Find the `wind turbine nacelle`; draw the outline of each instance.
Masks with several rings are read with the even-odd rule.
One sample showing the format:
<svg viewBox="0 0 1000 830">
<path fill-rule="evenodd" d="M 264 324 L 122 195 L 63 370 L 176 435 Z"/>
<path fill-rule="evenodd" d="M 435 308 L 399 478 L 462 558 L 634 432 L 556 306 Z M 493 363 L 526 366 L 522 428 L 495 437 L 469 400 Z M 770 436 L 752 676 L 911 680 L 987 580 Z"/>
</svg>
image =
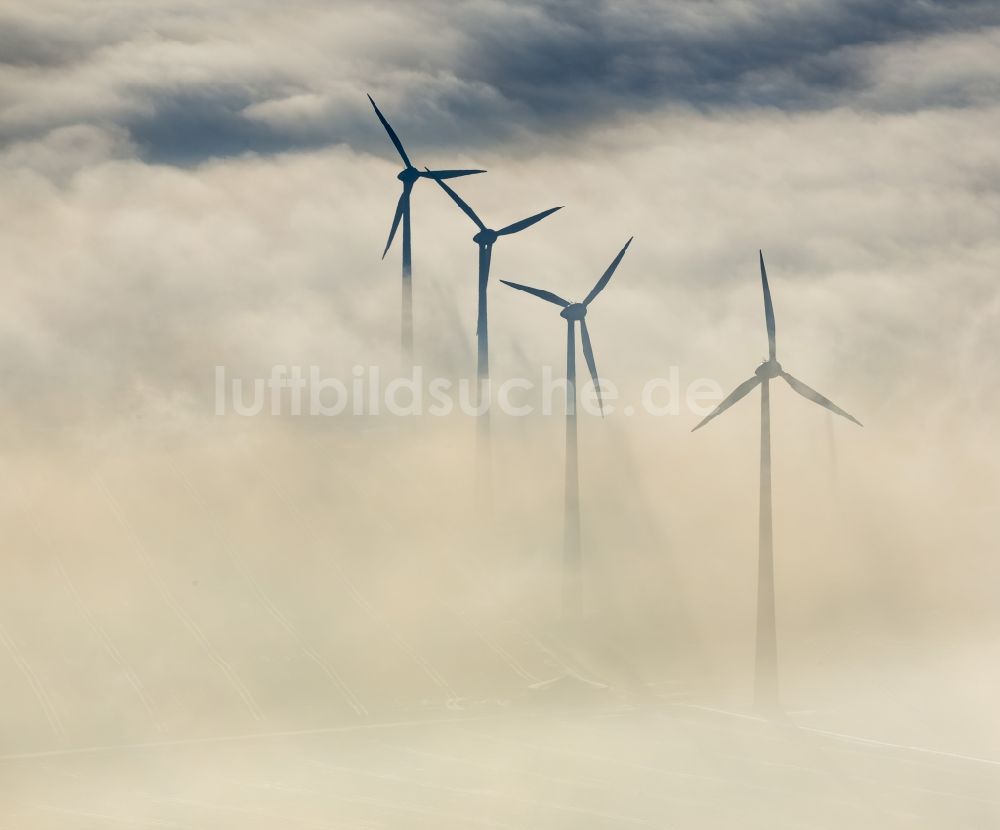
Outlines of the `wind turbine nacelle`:
<svg viewBox="0 0 1000 830">
<path fill-rule="evenodd" d="M 406 184 L 411 184 L 417 180 L 420 176 L 420 172 L 416 168 L 408 167 L 403 170 L 397 175 L 397 179 Z"/>
<path fill-rule="evenodd" d="M 473 238 L 473 241 L 480 245 L 492 245 L 497 240 L 498 236 L 497 232 L 491 229 L 480 230 Z"/>
<path fill-rule="evenodd" d="M 560 316 L 570 321 L 581 320 L 587 315 L 587 307 L 581 303 L 573 303 L 566 307 L 560 312 Z"/>
<path fill-rule="evenodd" d="M 769 361 L 763 363 L 755 369 L 755 374 L 760 378 L 772 379 L 780 376 L 782 371 L 781 364 L 776 361 Z"/>
</svg>

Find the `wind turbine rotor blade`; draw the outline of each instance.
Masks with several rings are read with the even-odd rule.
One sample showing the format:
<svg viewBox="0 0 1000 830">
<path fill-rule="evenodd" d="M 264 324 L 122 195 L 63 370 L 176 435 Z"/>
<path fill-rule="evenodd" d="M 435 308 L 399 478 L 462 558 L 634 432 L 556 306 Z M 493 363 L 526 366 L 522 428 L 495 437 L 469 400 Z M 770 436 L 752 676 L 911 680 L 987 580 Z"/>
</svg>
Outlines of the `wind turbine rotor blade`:
<svg viewBox="0 0 1000 830">
<path fill-rule="evenodd" d="M 594 385 L 602 417 L 604 417 L 604 413 L 597 369 L 587 325 L 585 319 L 581 319 L 581 337 L 583 353 L 589 369 Z"/>
<path fill-rule="evenodd" d="M 855 423 L 860 426 L 864 426 L 857 419 L 835 404 L 827 398 L 792 376 L 786 372 L 782 371 L 781 375 L 791 388 L 807 399 Z"/>
<path fill-rule="evenodd" d="M 420 173 L 422 177 L 438 180 L 462 177 L 486 172 L 485 170 L 471 169 L 461 169 L 457 170 L 448 170 L 426 171 Z"/>
<path fill-rule="evenodd" d="M 606 287 L 629 247 L 634 237 L 630 237 L 624 246 L 584 300 L 582 303 L 585 307 Z"/>
<path fill-rule="evenodd" d="M 398 201 L 387 242 L 381 258 L 384 259 L 392 243 L 397 230 L 404 213 L 408 208 L 410 186 L 404 185 L 403 191 Z"/>
<path fill-rule="evenodd" d="M 391 126 L 381 112 L 370 95 L 369 93 L 368 97 L 374 109 L 376 114 L 407 168 L 413 166 L 408 157 L 399 138 Z"/>
<path fill-rule="evenodd" d="M 692 430 L 692 432 L 698 430 L 745 396 L 757 386 L 761 382 L 760 377 L 755 376 L 744 382 L 737 387 L 710 413 L 697 425 Z"/>
<path fill-rule="evenodd" d="M 571 304 L 568 301 L 549 291 L 519 284 L 505 280 L 499 281 L 515 289 L 529 293 L 549 302 L 565 308 Z"/>
<path fill-rule="evenodd" d="M 527 228 L 562 208 L 562 206 L 558 206 L 547 210 L 516 222 L 503 228 L 497 232 L 498 236 L 510 235 L 521 231 Z"/>
<path fill-rule="evenodd" d="M 478 226 L 480 230 L 486 230 L 486 226 L 468 204 L 450 187 L 440 178 L 432 177 L 472 221 Z M 424 172 L 431 173 L 431 171 L 426 167 Z"/>
<path fill-rule="evenodd" d="M 765 317 L 769 346 L 769 359 L 773 362 L 776 358 L 776 343 L 775 320 L 771 296 L 762 251 L 759 251 L 759 259 L 764 301 Z"/>
</svg>

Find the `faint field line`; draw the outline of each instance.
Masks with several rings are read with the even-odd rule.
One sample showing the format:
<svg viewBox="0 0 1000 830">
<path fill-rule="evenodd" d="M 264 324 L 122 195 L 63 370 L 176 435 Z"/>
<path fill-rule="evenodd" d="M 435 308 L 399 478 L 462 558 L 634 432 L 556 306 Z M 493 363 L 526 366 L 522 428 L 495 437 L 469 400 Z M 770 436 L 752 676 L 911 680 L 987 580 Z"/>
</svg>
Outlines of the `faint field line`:
<svg viewBox="0 0 1000 830">
<path fill-rule="evenodd" d="M 883 741 L 811 727 L 802 726 L 789 721 L 788 725 L 796 730 L 838 739 L 842 741 L 914 752 L 993 766 L 1000 766 L 1000 760 L 980 757 L 919 746 L 901 744 Z M 772 722 L 760 716 L 697 704 L 683 704 L 685 708 L 696 709 L 724 715 L 734 718 L 756 722 L 765 725 Z M 791 740 L 786 738 L 777 740 Z"/>
<path fill-rule="evenodd" d="M 888 787 L 899 790 L 924 793 L 953 799 L 997 806 L 1000 802 L 967 794 L 917 786 L 912 784 L 900 784 L 881 776 L 862 776 L 853 771 L 841 772 L 826 754 L 825 748 L 809 741 L 805 748 L 819 754 L 822 758 L 826 773 L 838 781 L 846 790 L 858 796 L 857 785 L 874 785 L 880 788 Z M 860 745 L 894 749 L 994 766 L 1000 765 L 998 761 L 919 747 L 902 745 L 798 725 L 790 721 L 785 724 L 792 733 L 785 741 L 793 743 L 796 735 L 806 738 L 811 734 Z M 737 719 L 754 721 L 764 724 L 770 723 L 767 719 L 754 715 L 692 704 L 687 707 L 724 715 Z M 895 763 L 915 763 L 910 759 L 882 755 L 874 757 Z M 869 803 L 869 808 L 883 815 L 887 815 L 892 812 L 883 806 Z M 928 766 L 932 770 L 954 772 L 947 768 Z M 871 797 L 863 793 L 859 796 L 867 800 Z"/>
<path fill-rule="evenodd" d="M 45 686 L 35 673 L 29 662 L 25 659 L 16 643 L 0 622 L 0 640 L 27 681 L 34 695 L 39 702 L 51 729 L 59 738 L 65 738 L 66 733 L 57 709 L 53 704 Z"/>
<path fill-rule="evenodd" d="M 735 778 L 715 775 L 710 775 L 660 767 L 605 755 L 568 749 L 560 746 L 503 738 L 490 734 L 463 729 L 459 724 L 460 731 L 473 737 L 502 744 L 506 744 L 532 750 L 539 750 L 553 754 L 594 761 L 669 777 L 690 779 L 728 785 L 763 792 L 784 795 L 797 791 L 791 789 L 752 783 Z M 848 800 L 833 797 L 827 794 L 822 796 L 822 800 L 857 808 L 858 804 Z"/>
<path fill-rule="evenodd" d="M 353 600 L 373 622 L 383 629 L 395 646 L 424 671 L 427 676 L 448 696 L 449 702 L 458 700 L 459 696 L 443 676 L 438 672 L 403 639 L 376 610 L 347 575 L 342 567 L 331 557 L 325 557 L 332 567 L 335 576 L 347 589 Z M 326 544 L 314 528 L 310 519 L 289 499 L 271 478 L 265 479 L 278 498 L 299 520 L 300 525 L 320 550 L 325 550 Z"/>
<path fill-rule="evenodd" d="M 469 627 L 479 641 L 498 656 L 506 665 L 523 679 L 531 683 L 537 683 L 540 679 L 528 670 L 505 648 L 485 635 L 478 623 L 467 614 L 456 608 L 449 608 L 452 614 Z"/>
<path fill-rule="evenodd" d="M 568 778 L 555 776 L 524 769 L 520 769 L 518 774 L 549 783 L 615 793 L 624 796 L 628 794 L 620 787 L 598 779 L 588 778 Z M 494 773 L 503 773 L 509 771 L 504 768 L 463 757 L 417 749 L 379 741 L 383 746 L 418 757 L 453 763 L 465 767 L 475 767 Z M 646 793 L 644 797 L 671 802 L 687 804 L 715 810 L 721 809 L 717 803 L 709 801 L 657 792 L 658 793 Z"/>
<path fill-rule="evenodd" d="M 250 691 L 232 667 L 216 650 L 202 630 L 180 605 L 158 572 L 152 558 L 144 543 L 126 517 L 120 504 L 100 476 L 95 476 L 94 480 L 98 488 L 106 498 L 116 519 L 126 532 L 146 568 L 151 580 L 158 590 L 163 600 L 177 618 L 199 644 L 204 652 L 217 666 L 241 699 L 254 720 L 263 720 L 263 713 Z"/>
<path fill-rule="evenodd" d="M 986 766 L 999 766 L 998 762 L 992 760 L 922 748 L 889 743 L 810 728 L 795 726 L 801 732 L 855 744 L 861 747 L 871 747 L 888 748 L 912 752 L 922 755 L 930 755 L 935 758 L 945 758 L 982 764 Z M 915 783 L 903 784 L 887 779 L 885 775 L 863 777 L 854 772 L 842 773 L 847 780 L 905 791 L 928 794 L 956 800 L 1000 806 L 1000 801 L 966 793 L 956 792 L 929 787 L 919 786 Z M 879 754 L 865 753 L 858 750 L 847 750 L 853 754 L 859 754 L 869 760 L 877 759 L 884 762 L 915 764 L 938 774 L 945 772 L 955 774 L 956 770 L 947 767 L 915 762 L 911 759 L 888 754 Z M 958 773 L 965 783 L 969 783 L 968 773 L 964 770 Z M 995 791 L 998 782 L 994 780 L 989 783 Z M 987 784 L 983 781 L 976 781 L 977 784 Z"/>
<path fill-rule="evenodd" d="M 368 714 L 368 710 L 349 685 L 331 665 L 311 646 L 307 643 L 305 638 L 272 600 L 254 576 L 242 563 L 231 546 L 218 529 L 216 529 L 217 540 L 232 567 L 251 588 L 268 613 L 292 638 L 302 653 L 325 673 L 355 713 L 363 716 Z M 168 465 L 185 486 L 200 509 L 207 517 L 212 518 L 203 496 L 191 481 L 169 458 Z"/>
<path fill-rule="evenodd" d="M 515 623 L 524 634 L 548 659 L 551 667 L 557 670 L 561 670 L 564 674 L 576 677 L 581 676 L 578 666 L 574 666 L 567 662 L 557 654 L 541 638 L 528 628 L 526 624 L 516 619 Z M 557 646 L 564 646 L 560 641 Z"/>
<path fill-rule="evenodd" d="M 498 719 L 496 715 L 463 716 L 352 724 L 302 729 L 244 733 L 231 735 L 171 739 L 123 744 L 115 744 L 13 753 L 0 755 L 0 761 L 25 760 L 112 752 L 218 744 L 266 739 L 353 733 L 388 729 L 489 721 Z M 516 718 L 522 720 L 533 720 L 533 716 L 526 715 Z M 504 716 L 505 721 L 512 716 Z"/>
<path fill-rule="evenodd" d="M 161 798 L 151 796 L 147 793 L 142 796 L 152 804 L 161 804 L 230 813 L 268 820 L 276 820 L 272 826 L 281 827 L 289 823 L 316 828 L 346 828 L 350 830 L 373 830 L 379 825 L 367 824 L 361 824 L 351 821 L 343 821 L 336 819 L 317 820 L 291 816 L 285 813 L 276 813 L 250 808 L 194 801 L 177 797 Z"/>
<path fill-rule="evenodd" d="M 418 815 L 441 821 L 455 822 L 461 826 L 478 825 L 495 828 L 499 830 L 525 830 L 524 826 L 517 826 L 474 815 L 454 814 L 410 803 L 390 802 L 371 797 L 359 796 L 350 796 L 329 793 L 325 795 L 332 800 L 350 804 L 371 806 L 383 811 Z"/>
<path fill-rule="evenodd" d="M 147 792 L 139 792 L 130 788 L 130 796 L 138 796 L 153 804 L 173 805 L 236 813 L 267 819 L 281 820 L 271 826 L 281 827 L 287 822 L 320 828 L 341 828 L 345 830 L 377 830 L 377 825 L 350 823 L 334 819 L 319 821 L 246 808 L 192 801 L 176 797 L 165 797 L 155 796 Z M 104 819 L 132 824 L 181 828 L 191 828 L 192 825 L 150 817 L 125 816 L 98 812 L 77 807 L 24 803 L 23 808 L 48 810 L 90 818 Z M 61 774 L 66 775 L 79 782 L 84 782 L 83 777 L 77 773 L 60 770 Z M 99 788 L 92 780 L 85 782 L 89 790 L 93 791 Z M 229 783 L 246 786 L 245 782 L 235 779 L 230 779 Z M 298 792 L 320 795 L 317 791 L 299 790 Z"/>
<path fill-rule="evenodd" d="M 237 787 L 264 790 L 273 793 L 292 796 L 315 795 L 322 794 L 314 788 L 300 786 L 293 786 L 281 781 L 268 780 L 264 781 L 235 778 L 225 778 L 226 783 Z"/>
<path fill-rule="evenodd" d="M 858 756 L 867 759 L 881 759 L 890 760 L 896 764 L 933 771 L 938 774 L 945 774 L 958 777 L 967 782 L 976 782 L 995 781 L 995 772 L 988 763 L 977 767 L 971 762 L 960 768 L 949 764 L 947 759 L 940 756 L 915 753 L 909 756 L 900 753 L 874 753 L 872 745 L 843 740 L 831 740 L 824 745 L 829 752 L 853 757 Z M 820 738 L 825 736 L 815 736 Z"/>
<path fill-rule="evenodd" d="M 722 714 L 734 719 L 755 723 L 769 731 L 760 731 L 749 735 L 753 740 L 771 743 L 791 749 L 804 750 L 816 762 L 817 767 L 798 766 L 805 771 L 816 771 L 822 776 L 827 776 L 846 798 L 830 798 L 831 801 L 848 804 L 864 812 L 879 825 L 885 825 L 893 818 L 898 818 L 896 812 L 886 807 L 879 801 L 873 801 L 872 795 L 862 785 L 877 783 L 871 780 L 845 774 L 827 755 L 824 748 L 803 740 L 804 736 L 790 720 L 779 725 L 786 727 L 786 735 L 774 735 L 775 722 L 759 715 L 731 711 L 703 705 L 686 703 L 680 705 L 685 709 Z M 675 713 L 665 714 L 661 712 L 657 715 L 662 719 L 693 724 L 701 728 L 710 728 L 731 735 L 732 731 L 716 723 L 678 718 Z"/>
<path fill-rule="evenodd" d="M 998 765 L 998 761 L 919 747 L 887 743 L 840 733 L 829 733 L 813 728 L 800 726 L 789 721 L 787 727 L 796 732 L 808 732 L 819 736 L 836 738 L 840 743 L 840 747 L 824 746 L 821 750 L 818 744 L 810 744 L 816 751 L 858 754 L 866 758 L 887 758 L 898 764 L 904 764 L 961 776 L 968 781 L 970 774 L 969 769 L 958 771 L 954 767 L 931 762 L 936 758 L 952 758 L 984 765 L 987 769 L 979 774 L 987 774 L 988 767 Z M 760 716 L 695 704 L 685 703 L 684 707 L 728 716 L 732 718 L 765 724 L 770 722 Z M 871 755 L 864 748 L 874 746 L 912 751 L 916 757 L 906 757 L 902 755 Z M 756 734 L 755 739 L 778 743 L 792 744 L 803 735 L 770 736 L 762 734 Z M 703 721 L 694 721 L 679 717 L 671 712 L 669 719 L 727 732 L 726 727 Z M 851 780 L 863 780 L 854 776 Z M 874 778 L 870 783 L 879 783 Z"/>
<path fill-rule="evenodd" d="M 868 814 L 869 819 L 877 826 L 898 826 L 896 820 L 902 817 L 894 810 L 884 805 L 881 794 L 872 794 L 870 785 L 880 783 L 875 779 L 846 774 L 834 760 L 830 758 L 825 748 L 810 740 L 790 721 L 776 723 L 759 715 L 735 712 L 696 704 L 685 704 L 686 708 L 726 715 L 733 719 L 755 723 L 769 731 L 753 733 L 753 740 L 763 740 L 776 743 L 782 747 L 804 752 L 817 764 L 822 775 L 828 776 L 844 795 L 857 800 L 857 807 Z M 725 733 L 731 731 L 717 724 L 711 724 L 714 728 Z M 780 735 L 767 734 L 779 729 L 786 734 Z"/>
<path fill-rule="evenodd" d="M 66 590 L 83 619 L 111 659 L 116 664 L 139 699 L 158 732 L 163 732 L 163 727 L 153 708 L 151 700 L 140 678 L 127 662 L 110 637 L 93 615 L 77 589 L 61 558 L 53 545 L 32 516 L 25 512 L 24 516 L 36 537 L 49 552 L 51 558 Z"/>
<path fill-rule="evenodd" d="M 985 758 L 931 748 L 893 743 L 809 727 L 797 726 L 800 730 L 841 740 L 865 745 L 882 747 L 919 753 L 993 766 L 1000 766 L 1000 760 Z"/>
<path fill-rule="evenodd" d="M 464 796 L 485 797 L 532 807 L 539 807 L 560 812 L 568 812 L 586 816 L 651 827 L 659 829 L 661 825 L 655 825 L 638 817 L 607 813 L 569 805 L 526 798 L 493 789 L 477 789 L 432 783 L 389 773 L 382 773 L 356 768 L 332 765 L 317 761 L 309 762 L 323 770 L 366 776 L 386 781 L 408 784 L 420 788 Z"/>
<path fill-rule="evenodd" d="M 96 812 L 75 808 L 60 807 L 53 805 L 32 805 L 35 809 L 88 818 L 128 824 L 130 826 L 141 826 L 175 828 L 182 830 L 193 830 L 191 825 L 156 819 L 136 816 L 125 816 Z"/>
</svg>

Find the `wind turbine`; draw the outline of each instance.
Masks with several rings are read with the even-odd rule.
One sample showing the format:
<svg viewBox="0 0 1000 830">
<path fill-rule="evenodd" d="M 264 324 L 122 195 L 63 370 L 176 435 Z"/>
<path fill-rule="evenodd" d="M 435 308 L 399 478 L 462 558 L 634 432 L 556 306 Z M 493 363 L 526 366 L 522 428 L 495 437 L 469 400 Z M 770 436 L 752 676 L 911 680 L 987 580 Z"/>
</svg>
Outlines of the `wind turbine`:
<svg viewBox="0 0 1000 830">
<path fill-rule="evenodd" d="M 691 431 L 699 429 L 746 395 L 759 385 L 761 389 L 760 476 L 758 585 L 755 672 L 755 703 L 760 708 L 773 711 L 779 708 L 773 562 L 769 386 L 771 380 L 780 377 L 795 391 L 807 399 L 861 426 L 859 421 L 831 401 L 785 371 L 777 360 L 774 312 L 762 252 L 759 252 L 760 269 L 769 352 L 768 359 L 757 368 L 753 377 L 741 384 Z"/>
<path fill-rule="evenodd" d="M 567 323 L 566 447 L 565 464 L 564 566 L 563 613 L 567 619 L 578 619 L 581 611 L 579 483 L 576 407 L 576 369 L 575 326 L 579 323 L 582 348 L 595 388 L 602 415 L 603 410 L 596 364 L 586 321 L 588 306 L 607 285 L 631 244 L 631 237 L 582 302 L 572 303 L 549 291 L 502 280 L 507 286 L 532 294 L 563 309 L 559 314 Z"/>
<path fill-rule="evenodd" d="M 479 249 L 477 336 L 477 377 L 480 396 L 482 392 L 482 383 L 489 380 L 488 325 L 487 290 L 493 245 L 499 238 L 523 231 L 563 207 L 554 207 L 496 230 L 489 228 L 463 199 L 440 178 L 435 178 L 438 183 L 470 219 L 474 222 L 478 229 L 473 238 Z M 488 430 L 488 406 L 482 419 L 483 429 Z"/>
<path fill-rule="evenodd" d="M 401 343 L 406 370 L 413 366 L 412 275 L 411 262 L 411 241 L 410 196 L 414 185 L 419 178 L 429 178 L 437 180 L 459 177 L 486 172 L 475 169 L 420 171 L 414 167 L 399 138 L 370 95 L 368 96 L 377 116 L 406 167 L 396 176 L 402 184 L 402 192 L 397 204 L 387 242 L 382 255 L 384 260 L 402 221 L 402 298 L 401 321 Z"/>
</svg>

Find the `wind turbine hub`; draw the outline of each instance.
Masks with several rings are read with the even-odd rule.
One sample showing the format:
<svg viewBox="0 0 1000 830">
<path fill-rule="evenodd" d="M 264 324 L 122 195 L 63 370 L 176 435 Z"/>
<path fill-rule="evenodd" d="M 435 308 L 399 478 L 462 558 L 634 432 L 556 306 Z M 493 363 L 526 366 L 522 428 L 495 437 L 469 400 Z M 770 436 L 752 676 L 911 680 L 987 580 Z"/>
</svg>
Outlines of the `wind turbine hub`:
<svg viewBox="0 0 1000 830">
<path fill-rule="evenodd" d="M 781 364 L 774 360 L 767 360 L 755 369 L 755 373 L 758 377 L 769 379 L 779 377 L 782 371 Z"/>
<path fill-rule="evenodd" d="M 411 167 L 407 167 L 397 175 L 398 180 L 399 180 L 405 184 L 411 184 L 417 180 L 420 176 L 419 171 L 415 168 Z"/>
<path fill-rule="evenodd" d="M 587 307 L 581 303 L 574 303 L 564 308 L 560 313 L 560 316 L 568 320 L 581 320 L 587 315 Z"/>
<path fill-rule="evenodd" d="M 497 232 L 491 229 L 480 230 L 473 238 L 473 241 L 481 245 L 492 245 L 497 240 L 498 236 Z"/>
</svg>

